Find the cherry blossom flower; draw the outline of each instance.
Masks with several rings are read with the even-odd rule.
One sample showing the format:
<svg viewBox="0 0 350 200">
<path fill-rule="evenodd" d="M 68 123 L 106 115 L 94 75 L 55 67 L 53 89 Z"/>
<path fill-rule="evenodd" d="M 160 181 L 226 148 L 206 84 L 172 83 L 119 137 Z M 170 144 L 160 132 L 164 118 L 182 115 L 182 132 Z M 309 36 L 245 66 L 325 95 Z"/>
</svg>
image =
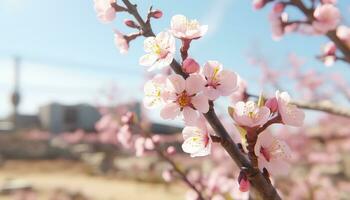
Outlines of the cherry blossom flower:
<svg viewBox="0 0 350 200">
<path fill-rule="evenodd" d="M 228 96 L 232 94 L 238 88 L 237 79 L 238 81 L 238 76 L 233 72 L 226 70 L 223 69 L 222 64 L 216 61 L 208 61 L 204 66 L 201 73 L 205 78 L 208 81 L 204 90 L 204 94 L 211 100 L 215 100 L 216 99 L 220 96 Z"/>
<path fill-rule="evenodd" d="M 268 121 L 270 114 L 270 109 L 265 106 L 259 107 L 255 102 L 251 101 L 246 102 L 240 101 L 234 105 L 233 110 L 232 116 L 236 123 L 241 126 L 246 127 L 255 127 L 260 126 L 264 124 Z"/>
<path fill-rule="evenodd" d="M 125 35 L 120 32 L 121 31 L 115 30 L 114 33 L 114 42 L 115 44 L 119 50 L 121 54 L 126 54 L 128 51 L 129 47 L 129 43 L 126 38 Z"/>
<path fill-rule="evenodd" d="M 152 139 L 148 138 L 140 137 L 138 138 L 137 138 L 134 144 L 136 152 L 136 156 L 140 157 L 140 156 L 144 155 L 145 151 L 148 150 L 153 150 L 155 147 L 153 142 Z"/>
<path fill-rule="evenodd" d="M 145 39 L 144 44 L 144 49 L 147 53 L 147 54 L 141 57 L 139 61 L 140 65 L 147 66 L 151 67 L 147 71 L 151 71 L 155 69 L 160 69 L 169 65 L 173 60 L 175 52 L 175 38 L 168 32 L 159 32 L 156 37 L 149 37 Z"/>
<path fill-rule="evenodd" d="M 132 144 L 132 134 L 130 128 L 130 126 L 128 125 L 123 125 L 120 129 L 117 135 L 117 139 L 122 146 L 128 149 L 129 148 L 131 148 Z"/>
<path fill-rule="evenodd" d="M 336 28 L 340 21 L 340 17 L 341 17 L 339 9 L 332 4 L 323 4 L 318 6 L 315 10 L 313 15 L 314 15 L 315 20 L 312 24 L 316 31 L 317 31 L 322 34 L 326 33 L 331 30 L 333 30 Z"/>
<path fill-rule="evenodd" d="M 281 13 L 277 13 L 273 12 L 271 14 L 270 12 L 269 19 L 271 25 L 272 37 L 272 38 L 277 41 L 281 39 L 284 34 L 284 31 L 282 22 Z"/>
<path fill-rule="evenodd" d="M 273 113 L 275 112 L 278 111 L 278 103 L 276 98 L 274 97 L 275 98 L 271 98 L 266 101 L 265 106 L 269 108 L 272 114 Z"/>
<path fill-rule="evenodd" d="M 252 4 L 254 9 L 257 10 L 258 10 L 264 7 L 266 3 L 265 0 L 253 0 Z"/>
<path fill-rule="evenodd" d="M 210 154 L 211 150 L 212 141 L 209 134 L 205 120 L 202 116 L 196 126 L 187 126 L 183 129 L 182 134 L 184 139 L 184 143 L 182 144 L 182 148 L 184 152 L 188 153 L 193 157 L 201 156 L 205 156 Z"/>
<path fill-rule="evenodd" d="M 190 40 L 197 39 L 205 35 L 208 29 L 208 25 L 200 25 L 198 21 L 196 20 L 188 20 L 185 16 L 181 15 L 176 15 L 172 17 L 171 22 L 171 30 L 170 30 L 173 34 L 174 36 L 180 39 L 185 39 Z"/>
<path fill-rule="evenodd" d="M 109 23 L 113 21 L 115 19 L 116 13 L 115 9 L 110 4 L 115 2 L 115 0 L 94 0 L 94 6 L 96 13 L 97 11 L 97 16 L 102 23 Z"/>
<path fill-rule="evenodd" d="M 305 116 L 304 112 L 296 106 L 291 104 L 290 103 L 290 97 L 288 93 L 286 92 L 284 92 L 276 91 L 276 97 L 278 104 L 278 109 L 282 119 L 283 123 L 289 125 L 298 127 L 303 125 L 303 123 Z"/>
<path fill-rule="evenodd" d="M 146 82 L 146 83 L 144 86 L 144 90 L 145 96 L 143 100 L 144 104 L 145 107 L 150 109 L 158 106 L 162 104 L 163 102 L 162 97 L 162 93 L 164 89 L 166 80 L 166 77 L 162 75 L 156 75 L 154 78 Z"/>
<path fill-rule="evenodd" d="M 238 178 L 239 186 L 239 190 L 242 192 L 248 192 L 250 188 L 250 183 L 247 176 L 245 172 L 241 171 Z"/>
<path fill-rule="evenodd" d="M 348 45 L 346 46 L 350 46 L 350 28 L 346 26 L 342 25 L 338 27 L 336 31 L 336 35 Z"/>
<path fill-rule="evenodd" d="M 337 0 L 322 0 L 320 1 L 324 4 L 336 4 L 337 2 Z"/>
<path fill-rule="evenodd" d="M 322 56 L 323 61 L 325 65 L 325 66 L 329 67 L 333 65 L 336 60 L 336 55 L 335 55 L 337 47 L 336 46 L 333 42 L 328 42 L 327 44 L 323 46 L 322 51 L 323 55 Z"/>
<path fill-rule="evenodd" d="M 237 103 L 239 101 L 244 101 L 244 100 L 246 97 L 247 84 L 245 80 L 243 80 L 238 74 L 237 76 L 238 78 L 237 83 L 237 87 L 238 87 L 236 91 L 234 91 L 230 97 L 230 98 L 233 103 Z"/>
<path fill-rule="evenodd" d="M 183 67 L 183 71 L 189 74 L 198 72 L 200 68 L 199 64 L 193 59 L 191 58 L 187 58 L 183 61 L 182 65 L 183 63 L 182 69 Z"/>
<path fill-rule="evenodd" d="M 286 143 L 276 138 L 266 131 L 259 134 L 257 141 L 254 148 L 254 152 L 258 159 L 258 167 L 262 172 L 265 167 L 271 175 L 286 175 L 288 172 L 290 167 L 288 162 L 291 158 L 291 152 L 289 148 Z"/>
<path fill-rule="evenodd" d="M 196 123 L 198 119 L 199 115 L 198 111 L 202 113 L 208 112 L 209 108 L 208 98 L 202 94 L 198 94 L 204 89 L 205 83 L 204 78 L 200 75 L 196 74 L 192 74 L 185 80 L 182 76 L 175 74 L 168 76 L 164 93 L 163 98 L 166 103 L 162 110 L 160 114 L 162 118 L 167 119 L 173 119 L 182 113 L 185 121 L 186 125 L 192 125 Z"/>
</svg>

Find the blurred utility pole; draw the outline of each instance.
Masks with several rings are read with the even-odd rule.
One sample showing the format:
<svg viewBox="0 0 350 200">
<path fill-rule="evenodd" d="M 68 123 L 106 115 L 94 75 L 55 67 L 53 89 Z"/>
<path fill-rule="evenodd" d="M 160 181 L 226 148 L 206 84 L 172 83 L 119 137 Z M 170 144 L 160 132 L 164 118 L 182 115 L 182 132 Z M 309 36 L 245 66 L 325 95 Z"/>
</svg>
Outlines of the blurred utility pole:
<svg viewBox="0 0 350 200">
<path fill-rule="evenodd" d="M 13 125 L 13 129 L 15 130 L 17 129 L 18 119 L 18 108 L 20 101 L 20 94 L 19 90 L 20 78 L 20 57 L 16 57 L 18 56 L 14 57 L 14 85 L 13 92 L 11 96 L 11 102 L 13 106 L 12 121 Z"/>
</svg>

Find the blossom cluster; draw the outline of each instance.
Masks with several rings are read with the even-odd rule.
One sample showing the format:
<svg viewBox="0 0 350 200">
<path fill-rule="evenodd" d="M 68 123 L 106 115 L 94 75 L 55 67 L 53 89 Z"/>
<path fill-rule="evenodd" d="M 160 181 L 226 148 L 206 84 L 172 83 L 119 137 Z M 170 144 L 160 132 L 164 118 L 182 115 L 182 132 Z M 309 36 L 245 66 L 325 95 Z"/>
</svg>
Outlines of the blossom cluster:
<svg viewBox="0 0 350 200">
<path fill-rule="evenodd" d="M 207 124 L 208 112 L 214 112 L 214 103 L 220 97 L 227 97 L 231 96 L 241 98 L 228 109 L 235 125 L 241 134 L 241 142 L 242 152 L 251 162 L 253 167 L 260 170 L 265 176 L 283 174 L 287 173 L 290 154 L 289 146 L 264 130 L 273 123 L 295 126 L 302 126 L 304 119 L 304 112 L 291 103 L 288 93 L 277 91 L 275 97 L 265 99 L 261 94 L 258 103 L 247 98 L 245 81 L 235 72 L 223 68 L 223 64 L 215 60 L 209 60 L 201 66 L 197 61 L 189 56 L 189 49 L 192 42 L 205 36 L 209 26 L 202 25 L 196 20 L 192 20 L 182 15 L 176 15 L 171 18 L 170 28 L 166 31 L 161 32 L 156 35 L 150 34 L 145 34 L 138 24 L 129 20 L 125 20 L 125 25 L 139 30 L 139 32 L 126 36 L 116 30 L 116 43 L 121 52 L 126 52 L 129 47 L 129 42 L 137 37 L 142 35 L 147 37 L 144 41 L 144 49 L 146 53 L 139 60 L 140 65 L 147 67 L 149 71 L 178 67 L 175 74 L 165 75 L 159 73 L 144 84 L 144 104 L 146 108 L 161 108 L 160 115 L 164 120 L 173 120 L 179 117 L 183 120 L 185 127 L 182 132 L 184 141 L 181 148 L 192 157 L 205 156 L 211 154 L 214 137 L 219 137 L 221 133 L 212 133 Z M 282 15 L 284 8 L 284 4 L 276 4 L 271 15 L 276 37 L 280 36 L 285 32 L 281 28 L 283 24 L 288 19 L 288 15 Z M 332 30 L 337 23 L 326 17 L 324 12 L 329 13 L 328 8 L 319 8 L 318 14 L 314 16 L 319 20 L 313 26 L 315 30 L 320 31 L 318 23 L 328 23 L 327 31 Z M 110 7 L 116 12 L 123 9 L 115 3 L 108 2 L 102 10 L 99 6 L 95 3 L 99 18 L 113 20 L 114 16 L 110 15 Z M 140 150 L 141 155 L 143 149 L 153 149 L 155 141 L 150 137 L 142 138 L 134 144 Z M 248 191 L 250 184 L 247 175 L 242 170 L 238 179 L 241 191 Z M 178 63 L 175 59 L 177 39 L 181 41 L 180 51 L 182 62 Z M 158 18 L 156 14 L 150 10 L 148 17 Z"/>
<path fill-rule="evenodd" d="M 295 1 L 263 0 L 253 0 L 252 4 L 254 9 L 258 10 L 262 8 L 267 4 L 271 2 L 274 4 L 269 16 L 269 18 L 271 25 L 272 35 L 275 40 L 281 39 L 285 33 L 294 32 L 310 35 L 326 35 L 331 32 L 335 32 L 335 36 L 330 37 L 333 41 L 326 44 L 322 47 L 322 53 L 319 58 L 324 62 L 325 66 L 332 66 L 339 57 L 336 53 L 337 47 L 333 42 L 336 36 L 336 41 L 341 42 L 348 48 L 350 48 L 350 27 L 341 24 L 341 19 L 342 17 L 339 9 L 336 4 L 337 4 L 337 0 L 320 0 L 318 4 L 315 3 L 319 1 L 316 1 L 309 7 L 302 3 L 302 1 Z M 294 6 L 300 9 L 305 15 L 305 19 L 297 20 L 291 19 L 287 11 L 287 6 Z"/>
<path fill-rule="evenodd" d="M 221 96 L 237 95 L 236 93 L 242 90 L 239 83 L 243 83 L 236 73 L 223 69 L 223 65 L 217 61 L 207 61 L 201 68 L 196 61 L 191 58 L 185 57 L 182 63 L 182 69 L 186 77 L 176 74 L 172 74 L 167 76 L 157 75 L 146 83 L 144 89 L 145 94 L 144 103 L 147 108 L 161 107 L 160 116 L 165 119 L 174 119 L 181 115 L 186 126 L 182 132 L 184 140 L 182 147 L 185 153 L 189 153 L 192 157 L 209 155 L 211 151 L 212 140 L 205 121 L 204 116 L 210 109 L 210 105 Z M 230 109 L 230 113 L 237 127 L 243 134 L 242 141 L 245 141 L 254 134 L 257 138 L 253 143 L 254 146 L 251 151 L 258 159 L 258 166 L 261 171 L 267 170 L 271 174 L 285 174 L 288 170 L 288 165 L 286 161 L 290 158 L 290 151 L 287 145 L 273 136 L 265 132 L 260 133 L 261 128 L 267 125 L 271 122 L 294 126 L 302 126 L 304 118 L 304 112 L 291 103 L 288 93 L 277 91 L 275 97 L 267 99 L 265 104 L 259 103 L 252 101 L 237 101 Z M 184 41 L 191 41 L 194 37 L 197 39 L 202 36 L 188 34 L 190 24 L 192 28 L 191 33 L 200 33 L 203 28 L 198 23 L 196 20 L 188 20 L 184 17 L 178 17 L 178 15 L 172 18 L 170 31 L 160 33 L 155 37 L 150 37 L 145 40 L 145 51 L 148 53 L 140 59 L 140 64 L 149 66 L 151 70 L 158 68 L 168 67 L 173 61 L 175 45 L 175 37 Z M 250 182 L 245 179 L 239 179 L 240 184 L 246 184 L 241 190 L 247 190 Z M 182 27 L 176 26 L 177 29 L 182 30 L 181 34 L 175 31 L 173 25 L 182 23 Z M 247 142 L 241 144 L 248 146 Z M 197 27 L 194 31 L 192 26 Z M 183 51 L 183 45 L 180 51 Z M 180 18 L 181 22 L 177 22 Z M 249 153 L 248 149 L 245 153 Z"/>
</svg>

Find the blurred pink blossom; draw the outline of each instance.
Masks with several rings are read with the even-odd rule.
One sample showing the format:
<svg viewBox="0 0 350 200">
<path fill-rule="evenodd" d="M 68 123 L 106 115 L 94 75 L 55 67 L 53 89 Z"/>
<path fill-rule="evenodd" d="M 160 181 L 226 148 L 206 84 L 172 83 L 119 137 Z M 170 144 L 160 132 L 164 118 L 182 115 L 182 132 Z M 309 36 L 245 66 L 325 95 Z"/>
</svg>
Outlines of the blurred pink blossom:
<svg viewBox="0 0 350 200">
<path fill-rule="evenodd" d="M 317 31 L 322 34 L 327 33 L 327 32 L 335 29 L 339 23 L 340 21 L 340 17 L 341 17 L 339 9 L 332 4 L 320 4 L 315 10 L 313 15 L 314 15 L 315 20 L 312 24 L 316 31 Z"/>
<path fill-rule="evenodd" d="M 116 13 L 115 9 L 110 5 L 116 1 L 114 0 L 94 0 L 94 7 L 97 14 L 97 16 L 102 23 L 109 23 L 113 21 L 115 19 Z"/>
</svg>

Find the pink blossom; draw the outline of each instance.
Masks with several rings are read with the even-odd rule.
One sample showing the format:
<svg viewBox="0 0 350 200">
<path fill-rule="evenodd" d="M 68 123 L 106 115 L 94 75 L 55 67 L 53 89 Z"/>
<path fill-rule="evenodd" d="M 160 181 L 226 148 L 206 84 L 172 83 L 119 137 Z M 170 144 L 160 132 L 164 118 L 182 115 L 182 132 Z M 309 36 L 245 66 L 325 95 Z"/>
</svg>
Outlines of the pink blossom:
<svg viewBox="0 0 350 200">
<path fill-rule="evenodd" d="M 278 106 L 279 112 L 281 116 L 283 123 L 289 125 L 298 127 L 303 125 L 303 123 L 305 116 L 303 110 L 299 109 L 297 106 L 290 104 L 290 97 L 288 93 L 286 92 L 282 92 L 276 91 L 276 98 L 278 102 Z"/>
<path fill-rule="evenodd" d="M 258 10 L 264 7 L 266 3 L 265 0 L 253 0 L 252 4 L 254 9 L 257 10 Z"/>
<path fill-rule="evenodd" d="M 276 112 L 277 110 L 278 112 L 278 103 L 276 98 L 271 98 L 267 100 L 265 104 L 265 106 L 269 108 L 272 113 Z"/>
<path fill-rule="evenodd" d="M 248 192 L 250 187 L 250 183 L 248 179 L 241 179 L 239 183 L 239 190 L 242 192 Z"/>
<path fill-rule="evenodd" d="M 199 64 L 193 59 L 191 58 L 186 58 L 183 62 L 182 67 L 184 72 L 189 74 L 198 72 L 200 68 Z"/>
<path fill-rule="evenodd" d="M 200 25 L 198 21 L 196 20 L 188 20 L 185 16 L 181 15 L 176 15 L 172 17 L 171 22 L 171 31 L 175 37 L 176 37 L 180 39 L 189 39 L 187 40 L 197 39 L 205 35 L 208 29 L 208 25 Z"/>
<path fill-rule="evenodd" d="M 155 11 L 151 11 L 150 16 L 156 19 L 158 19 L 162 17 L 163 16 L 163 12 L 160 10 L 153 10 Z"/>
<path fill-rule="evenodd" d="M 202 118 L 198 121 L 197 126 L 187 126 L 183 129 L 182 133 L 184 140 L 182 147 L 183 151 L 190 154 L 192 158 L 193 157 L 201 156 L 205 156 L 210 154 L 211 150 L 212 141 L 209 134 L 206 123 L 204 118 L 200 117 Z"/>
<path fill-rule="evenodd" d="M 134 144 L 136 152 L 136 156 L 141 157 L 139 156 L 143 156 L 146 150 L 153 150 L 154 148 L 154 144 L 152 140 L 153 139 L 148 138 L 140 137 L 136 139 Z"/>
<path fill-rule="evenodd" d="M 147 66 L 151 67 L 147 71 L 151 71 L 155 69 L 160 69 L 169 65 L 173 60 L 175 52 L 175 38 L 168 32 L 161 32 L 155 37 L 149 37 L 145 39 L 144 44 L 144 49 L 147 54 L 141 57 L 139 61 L 140 65 Z"/>
<path fill-rule="evenodd" d="M 145 96 L 143 100 L 144 106 L 147 108 L 153 108 L 163 104 L 162 95 L 164 90 L 166 79 L 166 77 L 162 75 L 156 75 L 154 78 L 146 82 L 146 83 L 144 86 L 144 92 Z"/>
<path fill-rule="evenodd" d="M 332 4 L 323 4 L 318 6 L 315 10 L 313 15 L 314 15 L 315 20 L 312 24 L 316 31 L 317 31 L 322 34 L 327 33 L 327 32 L 335 29 L 339 23 L 340 21 L 340 17 L 341 17 L 339 9 Z"/>
<path fill-rule="evenodd" d="M 333 65 L 336 60 L 336 56 L 335 54 L 337 49 L 336 45 L 332 42 L 328 42 L 327 44 L 323 46 L 322 50 L 323 54 L 323 58 L 322 58 L 325 65 L 325 66 L 329 67 Z"/>
<path fill-rule="evenodd" d="M 206 86 L 204 90 L 204 94 L 211 100 L 215 100 L 216 99 L 220 96 L 228 96 L 232 94 L 235 90 L 237 90 L 238 85 L 237 82 L 238 78 L 236 74 L 236 73 L 226 70 L 223 69 L 222 64 L 216 61 L 208 61 L 204 66 L 202 71 L 201 72 L 207 81 L 207 82 Z"/>
<path fill-rule="evenodd" d="M 336 35 L 348 45 L 346 46 L 350 46 L 350 28 L 346 26 L 342 25 L 338 27 L 336 31 Z"/>
<path fill-rule="evenodd" d="M 176 150 L 174 146 L 169 146 L 166 151 L 168 153 L 166 154 L 173 155 L 176 153 Z"/>
<path fill-rule="evenodd" d="M 285 7 L 284 3 L 279 2 L 275 4 L 274 4 L 273 8 L 272 12 L 273 10 L 273 13 L 280 14 L 284 11 Z"/>
<path fill-rule="evenodd" d="M 286 175 L 288 172 L 290 167 L 288 161 L 291 157 L 291 152 L 289 148 L 286 143 L 276 138 L 266 131 L 259 134 L 254 149 L 255 154 L 258 158 L 258 165 L 260 170 L 263 171 L 263 168 L 266 168 L 270 174 L 275 175 Z"/>
<path fill-rule="evenodd" d="M 171 182 L 173 179 L 172 171 L 167 169 L 163 171 L 162 174 L 162 178 L 163 178 L 165 182 Z"/>
<path fill-rule="evenodd" d="M 108 23 L 112 22 L 115 18 L 116 13 L 115 9 L 110 5 L 116 1 L 112 0 L 94 0 L 94 6 L 96 13 L 97 11 L 97 16 L 102 23 Z"/>
<path fill-rule="evenodd" d="M 114 33 L 114 42 L 115 44 L 119 50 L 121 54 L 126 54 L 128 51 L 129 47 L 129 43 L 126 38 L 125 35 L 120 32 L 121 31 L 115 30 Z"/>
<path fill-rule="evenodd" d="M 122 146 L 126 148 L 130 148 L 132 144 L 132 132 L 131 134 L 130 126 L 128 125 L 123 125 L 120 129 L 117 135 L 117 139 Z"/>
<path fill-rule="evenodd" d="M 276 13 L 272 12 L 271 14 L 270 12 L 269 19 L 271 25 L 272 37 L 275 41 L 280 40 L 284 34 L 284 30 L 282 22 L 281 14 L 280 13 Z"/>
<path fill-rule="evenodd" d="M 268 121 L 270 114 L 270 109 L 265 106 L 259 107 L 255 102 L 251 101 L 246 102 L 240 101 L 235 104 L 233 108 L 234 111 L 232 116 L 236 123 L 241 126 L 246 127 L 255 127 L 260 126 L 264 124 Z"/>
<path fill-rule="evenodd" d="M 230 97 L 232 102 L 235 103 L 239 101 L 244 101 L 244 100 L 246 97 L 247 84 L 245 80 L 244 80 L 239 76 L 237 74 L 238 79 L 237 80 L 237 87 L 238 87 L 236 91 L 234 91 Z"/>
<path fill-rule="evenodd" d="M 320 1 L 324 4 L 336 4 L 337 2 L 337 0 L 322 0 Z"/>
<path fill-rule="evenodd" d="M 173 119 L 182 113 L 185 121 L 186 125 L 192 125 L 196 123 L 198 119 L 199 115 L 198 110 L 200 113 L 204 113 L 208 112 L 209 108 L 208 98 L 202 94 L 198 94 L 203 90 L 205 85 L 205 81 L 203 77 L 197 74 L 192 74 L 185 80 L 181 75 L 174 74 L 167 77 L 166 88 L 164 93 L 163 98 L 166 104 L 162 109 L 160 114 L 162 118 L 167 119 Z"/>
</svg>

